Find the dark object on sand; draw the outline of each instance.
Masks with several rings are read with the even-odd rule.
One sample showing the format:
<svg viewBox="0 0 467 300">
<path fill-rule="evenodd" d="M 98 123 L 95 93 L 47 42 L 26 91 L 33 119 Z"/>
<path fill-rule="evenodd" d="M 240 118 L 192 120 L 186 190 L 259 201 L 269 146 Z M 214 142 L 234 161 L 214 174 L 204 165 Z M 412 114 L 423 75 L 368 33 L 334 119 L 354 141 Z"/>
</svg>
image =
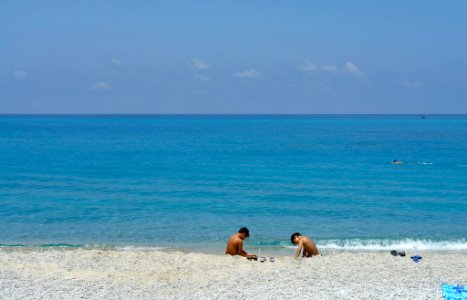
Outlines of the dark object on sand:
<svg viewBox="0 0 467 300">
<path fill-rule="evenodd" d="M 257 256 L 254 256 L 246 258 L 249 260 L 252 260 L 257 261 L 258 259 L 258 257 Z"/>
<path fill-rule="evenodd" d="M 275 258 L 273 257 L 271 257 L 270 260 L 270 262 L 275 262 Z"/>
<path fill-rule="evenodd" d="M 390 251 L 391 255 L 395 256 L 399 256 L 398 255 L 402 257 L 405 257 L 406 255 L 405 251 L 400 251 L 392 250 Z"/>
<path fill-rule="evenodd" d="M 418 263 L 422 258 L 421 256 L 417 255 L 409 257 L 416 263 Z"/>
<path fill-rule="evenodd" d="M 260 260 L 261 263 L 263 263 L 267 260 L 266 257 L 261 257 Z"/>
</svg>

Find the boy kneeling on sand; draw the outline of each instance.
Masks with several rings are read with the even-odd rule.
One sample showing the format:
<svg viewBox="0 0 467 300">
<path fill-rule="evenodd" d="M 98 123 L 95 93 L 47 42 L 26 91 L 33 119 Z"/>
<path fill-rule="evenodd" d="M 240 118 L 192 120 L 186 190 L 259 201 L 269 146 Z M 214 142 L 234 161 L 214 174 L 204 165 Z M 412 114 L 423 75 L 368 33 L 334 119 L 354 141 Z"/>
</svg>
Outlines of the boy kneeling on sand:
<svg viewBox="0 0 467 300">
<path fill-rule="evenodd" d="M 296 232 L 291 235 L 291 240 L 292 244 L 297 245 L 298 243 L 298 248 L 296 253 L 296 257 L 299 257 L 303 249 L 303 257 L 310 257 L 319 255 L 318 249 L 317 248 L 315 244 L 311 238 L 304 236 L 303 237 L 300 233 Z"/>
</svg>

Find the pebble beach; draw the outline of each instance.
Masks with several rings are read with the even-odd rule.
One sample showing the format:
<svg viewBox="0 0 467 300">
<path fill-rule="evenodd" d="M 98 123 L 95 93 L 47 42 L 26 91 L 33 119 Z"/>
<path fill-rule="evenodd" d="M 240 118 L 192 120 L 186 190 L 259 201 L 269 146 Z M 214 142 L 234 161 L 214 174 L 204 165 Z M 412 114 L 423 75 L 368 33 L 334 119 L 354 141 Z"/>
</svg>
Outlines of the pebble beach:
<svg viewBox="0 0 467 300">
<path fill-rule="evenodd" d="M 274 262 L 249 261 L 241 257 L 172 251 L 75 249 L 2 248 L 0 252 L 0 299 L 233 299 L 290 299 L 294 298 L 317 299 L 442 299 L 440 286 L 442 282 L 460 285 L 467 285 L 467 256 L 465 252 L 442 253 L 434 252 L 416 253 L 424 257 L 416 264 L 408 257 L 415 253 L 407 253 L 406 257 L 392 256 L 387 252 L 352 252 L 330 253 L 323 256 L 307 259 L 284 256 L 276 257 Z"/>
</svg>

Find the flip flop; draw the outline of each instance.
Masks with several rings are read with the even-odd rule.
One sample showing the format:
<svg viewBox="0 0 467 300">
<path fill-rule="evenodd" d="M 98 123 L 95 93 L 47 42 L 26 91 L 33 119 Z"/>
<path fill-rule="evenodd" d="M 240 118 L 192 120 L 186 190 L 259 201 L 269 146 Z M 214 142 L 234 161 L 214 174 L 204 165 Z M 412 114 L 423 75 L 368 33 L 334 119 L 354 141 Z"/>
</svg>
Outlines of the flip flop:
<svg viewBox="0 0 467 300">
<path fill-rule="evenodd" d="M 409 257 L 416 263 L 418 263 L 422 258 L 421 256 L 417 255 Z"/>
<path fill-rule="evenodd" d="M 271 257 L 270 260 L 270 262 L 275 262 L 275 258 L 273 257 Z"/>
<path fill-rule="evenodd" d="M 260 260 L 261 263 L 263 263 L 267 260 L 266 257 L 261 257 Z"/>
<path fill-rule="evenodd" d="M 398 255 L 402 257 L 405 257 L 406 255 L 405 251 L 400 251 L 399 253 L 398 251 Z"/>
<path fill-rule="evenodd" d="M 398 254 L 396 250 L 392 250 L 390 251 L 391 255 L 395 256 L 399 255 Z"/>
</svg>

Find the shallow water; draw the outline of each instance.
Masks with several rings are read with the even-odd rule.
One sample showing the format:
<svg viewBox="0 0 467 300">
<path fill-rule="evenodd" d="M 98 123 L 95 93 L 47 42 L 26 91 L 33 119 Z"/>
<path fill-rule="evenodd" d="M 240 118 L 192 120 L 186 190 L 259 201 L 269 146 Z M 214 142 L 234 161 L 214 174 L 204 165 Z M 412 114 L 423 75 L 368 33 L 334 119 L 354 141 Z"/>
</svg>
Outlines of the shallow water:
<svg viewBox="0 0 467 300">
<path fill-rule="evenodd" d="M 221 247 L 228 236 L 243 225 L 251 229 L 250 247 L 288 247 L 291 233 L 298 231 L 313 237 L 319 246 L 334 249 L 366 249 L 381 250 L 398 245 L 408 248 L 423 249 L 467 250 L 467 116 L 428 116 L 426 120 L 416 116 L 143 116 L 131 117 L 41 116 L 2 116 L 0 123 L 0 244 L 40 245 L 49 244 L 142 246 Z M 402 165 L 390 164 L 393 159 L 404 161 Z"/>
</svg>

